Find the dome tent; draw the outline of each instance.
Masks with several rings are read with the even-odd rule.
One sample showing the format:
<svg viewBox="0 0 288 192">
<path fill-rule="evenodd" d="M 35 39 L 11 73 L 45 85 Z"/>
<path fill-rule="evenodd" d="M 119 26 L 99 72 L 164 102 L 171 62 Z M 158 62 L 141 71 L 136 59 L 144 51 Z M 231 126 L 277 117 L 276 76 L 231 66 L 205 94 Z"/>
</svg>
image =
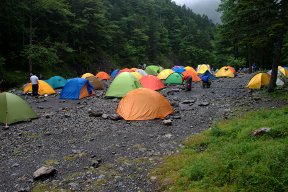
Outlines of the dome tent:
<svg viewBox="0 0 288 192">
<path fill-rule="evenodd" d="M 105 97 L 122 97 L 128 92 L 134 89 L 136 89 L 142 86 L 138 80 L 134 75 L 129 72 L 122 72 L 121 74 L 117 75 L 115 79 L 112 82 L 107 91 L 105 95 Z"/>
<path fill-rule="evenodd" d="M 49 84 L 42 80 L 38 80 L 38 86 L 39 84 L 38 91 L 39 95 L 43 95 L 48 94 L 48 95 L 53 94 L 55 94 L 55 91 Z M 24 91 L 22 92 L 27 93 L 32 92 L 32 85 L 33 84 L 29 83 L 24 87 Z"/>
<path fill-rule="evenodd" d="M 85 97 L 91 96 L 94 92 L 93 87 L 90 82 L 86 79 L 82 78 L 72 78 L 74 79 L 70 79 L 63 88 L 60 93 L 60 99 L 81 99 Z"/>
<path fill-rule="evenodd" d="M 35 113 L 27 102 L 20 97 L 14 94 L 6 92 L 2 92 L 4 93 L 0 93 L 0 107 L 1 105 L 0 112 L 0 122 L 6 124 L 10 124 L 22 121 L 26 121 L 32 119 L 37 118 L 37 114 Z"/>
<path fill-rule="evenodd" d="M 140 79 L 140 82 L 144 88 L 148 88 L 152 90 L 159 90 L 164 88 L 165 86 L 162 82 L 161 80 L 156 77 L 152 75 L 148 75 L 143 77 Z"/>
<path fill-rule="evenodd" d="M 163 119 L 164 118 L 168 115 L 172 113 L 173 113 L 173 109 L 167 99 L 159 93 L 150 89 L 144 88 L 140 88 L 133 90 L 126 94 L 121 100 L 119 104 L 116 112 L 126 120 L 149 120 L 157 118 Z"/>
<path fill-rule="evenodd" d="M 64 87 L 67 82 L 68 81 L 64 78 L 60 76 L 54 76 L 52 77 L 47 80 L 44 81 L 46 82 L 54 89 L 60 88 Z"/>
</svg>

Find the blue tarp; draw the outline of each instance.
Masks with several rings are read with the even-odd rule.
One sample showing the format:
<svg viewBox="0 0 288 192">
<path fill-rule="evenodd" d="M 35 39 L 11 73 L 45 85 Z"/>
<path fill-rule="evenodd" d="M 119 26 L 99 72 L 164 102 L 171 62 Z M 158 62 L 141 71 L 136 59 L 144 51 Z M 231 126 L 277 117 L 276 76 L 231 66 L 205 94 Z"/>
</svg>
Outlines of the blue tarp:
<svg viewBox="0 0 288 192">
<path fill-rule="evenodd" d="M 201 75 L 199 75 L 202 80 L 203 75 L 204 76 L 208 76 L 211 80 L 215 80 L 218 79 L 207 70 L 206 72 Z"/>
<path fill-rule="evenodd" d="M 87 82 L 88 86 L 87 84 L 87 90 L 89 94 L 92 94 L 93 92 L 93 87 L 91 83 L 86 79 L 82 78 L 72 78 L 74 79 L 70 79 L 63 88 L 61 92 L 60 93 L 60 99 L 80 99 L 80 94 L 83 87 Z"/>
<path fill-rule="evenodd" d="M 60 76 L 54 76 L 52 77 L 47 80 L 44 81 L 47 82 L 53 89 L 65 87 L 63 86 L 66 84 L 67 80 L 64 78 Z"/>
<path fill-rule="evenodd" d="M 111 78 L 113 78 L 114 79 L 119 72 L 120 70 L 119 69 L 115 69 L 111 74 L 111 76 L 110 74 Z"/>
<path fill-rule="evenodd" d="M 178 73 L 183 73 L 185 70 L 184 66 L 175 66 L 171 69 L 175 72 Z"/>
</svg>

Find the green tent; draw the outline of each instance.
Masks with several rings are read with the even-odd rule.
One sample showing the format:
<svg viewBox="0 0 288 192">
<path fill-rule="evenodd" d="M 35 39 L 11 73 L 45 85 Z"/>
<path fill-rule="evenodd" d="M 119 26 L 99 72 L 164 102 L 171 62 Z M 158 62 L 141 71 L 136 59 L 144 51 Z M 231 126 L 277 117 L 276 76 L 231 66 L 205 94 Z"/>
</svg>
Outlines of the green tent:
<svg viewBox="0 0 288 192">
<path fill-rule="evenodd" d="M 6 124 L 10 124 L 22 121 L 26 121 L 35 118 L 37 118 L 37 115 L 32 109 L 28 103 L 18 96 L 14 94 L 6 92 L 2 92 L 4 93 L 0 93 L 0 122 Z"/>
<path fill-rule="evenodd" d="M 54 89 L 65 87 L 63 86 L 66 84 L 67 80 L 64 78 L 60 76 L 54 76 L 52 77 L 47 80 L 44 81 L 46 82 Z"/>
<path fill-rule="evenodd" d="M 146 73 L 152 75 L 156 76 L 162 69 L 161 67 L 154 65 L 149 65 L 151 66 L 147 66 L 145 70 Z"/>
<path fill-rule="evenodd" d="M 127 94 L 126 93 L 130 91 L 138 88 L 142 86 L 138 80 L 134 75 L 128 72 L 123 72 L 116 76 L 116 77 L 112 82 L 106 93 L 105 97 L 122 97 Z"/>
<path fill-rule="evenodd" d="M 166 78 L 165 83 L 166 84 L 176 84 L 181 85 L 182 83 L 182 78 L 183 76 L 181 74 L 177 73 L 173 73 L 171 74 Z"/>
</svg>

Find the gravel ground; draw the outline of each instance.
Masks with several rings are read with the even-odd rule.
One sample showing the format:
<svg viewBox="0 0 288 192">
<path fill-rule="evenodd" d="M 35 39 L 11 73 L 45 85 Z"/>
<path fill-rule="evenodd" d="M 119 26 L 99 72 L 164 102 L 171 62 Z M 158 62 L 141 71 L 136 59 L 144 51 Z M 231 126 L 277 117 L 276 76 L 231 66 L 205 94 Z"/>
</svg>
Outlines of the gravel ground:
<svg viewBox="0 0 288 192">
<path fill-rule="evenodd" d="M 244 87 L 253 75 L 240 75 L 236 78 L 230 79 L 220 79 L 213 82 L 210 89 L 204 89 L 198 84 L 193 84 L 192 92 L 186 92 L 180 89 L 180 86 L 171 86 L 161 91 L 169 100 L 174 109 L 175 113 L 169 117 L 173 121 L 171 126 L 163 125 L 162 120 L 142 121 L 135 121 L 113 120 L 119 99 L 103 99 L 104 91 L 97 91 L 95 95 L 89 98 L 75 101 L 69 100 L 59 100 L 58 96 L 51 96 L 36 99 L 29 96 L 23 96 L 32 106 L 40 117 L 32 121 L 11 125 L 8 130 L 0 129 L 0 191 L 30 191 L 34 188 L 40 191 L 48 191 L 54 189 L 66 191 L 97 191 L 102 192 L 121 191 L 125 192 L 146 191 L 155 191 L 157 184 L 155 178 L 149 175 L 165 155 L 177 153 L 182 146 L 182 141 L 190 135 L 198 133 L 209 128 L 211 124 L 221 118 L 229 118 L 245 111 L 256 110 L 260 108 L 272 108 L 286 105 L 288 101 L 278 101 L 259 97 L 256 91 L 250 91 Z M 57 169 L 57 173 L 54 177 L 38 181 L 33 180 L 33 172 L 44 165 L 51 165 Z M 105 115 L 101 117 L 89 117 L 89 110 L 96 111 L 102 111 Z M 108 118 L 104 117 L 107 113 Z"/>
</svg>

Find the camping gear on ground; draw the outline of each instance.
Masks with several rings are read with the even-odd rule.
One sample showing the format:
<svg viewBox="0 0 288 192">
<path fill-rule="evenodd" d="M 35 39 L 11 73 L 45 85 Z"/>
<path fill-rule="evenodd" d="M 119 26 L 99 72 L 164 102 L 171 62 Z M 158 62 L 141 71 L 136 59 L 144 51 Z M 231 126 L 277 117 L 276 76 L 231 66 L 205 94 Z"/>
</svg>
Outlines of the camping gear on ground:
<svg viewBox="0 0 288 192">
<path fill-rule="evenodd" d="M 202 80 L 202 76 L 207 76 L 211 79 L 209 80 L 216 80 L 217 79 L 210 71 L 206 70 L 203 74 L 199 74 L 199 76 Z"/>
<path fill-rule="evenodd" d="M 22 121 L 27 121 L 31 119 L 37 118 L 37 115 L 30 106 L 27 102 L 20 97 L 14 94 L 7 92 L 2 92 L 4 93 L 0 93 L 0 122 L 6 124 L 6 126 L 10 124 Z"/>
<path fill-rule="evenodd" d="M 142 87 L 142 86 L 137 78 L 132 74 L 128 72 L 124 72 L 120 74 L 116 76 L 116 77 L 112 82 L 107 91 L 105 95 L 105 97 L 122 97 L 128 92 L 134 89 L 136 89 Z"/>
<path fill-rule="evenodd" d="M 102 71 L 101 71 L 97 73 L 96 76 L 98 78 L 104 80 L 109 80 L 110 78 L 110 77 L 106 72 Z"/>
<path fill-rule="evenodd" d="M 193 77 L 189 76 L 185 79 L 185 91 L 191 91 L 192 83 L 192 78 Z"/>
<path fill-rule="evenodd" d="M 165 81 L 165 84 L 169 84 L 180 85 L 182 84 L 182 76 L 183 78 L 182 74 L 177 73 L 173 73 L 169 75 Z"/>
<path fill-rule="evenodd" d="M 38 80 L 38 94 L 41 95 L 46 95 L 55 94 L 55 90 L 46 82 L 42 80 Z M 24 92 L 26 94 L 30 92 L 32 92 L 32 85 L 33 84 L 29 83 L 25 85 L 23 93 Z"/>
<path fill-rule="evenodd" d="M 230 68 L 232 67 L 224 66 L 222 68 L 215 73 L 215 76 L 219 78 L 220 77 L 235 77 L 235 76 L 232 69 Z"/>
<path fill-rule="evenodd" d="M 81 78 L 85 78 L 90 76 L 94 76 L 94 75 L 90 73 L 86 73 L 82 75 Z"/>
<path fill-rule="evenodd" d="M 209 76 L 207 75 L 202 75 L 201 77 L 202 83 L 202 87 L 205 88 L 210 88 L 211 84 L 211 81 Z"/>
<path fill-rule="evenodd" d="M 98 79 L 98 78 L 94 76 L 90 76 L 86 78 L 92 85 L 93 86 L 95 90 L 100 90 L 104 89 L 104 84 L 101 79 Z"/>
<path fill-rule="evenodd" d="M 161 71 L 157 76 L 157 78 L 161 79 L 162 80 L 168 79 L 166 78 L 173 73 L 175 72 L 171 69 L 165 69 Z"/>
<path fill-rule="evenodd" d="M 143 77 L 140 79 L 140 82 L 144 88 L 148 88 L 152 90 L 159 90 L 164 88 L 165 86 L 162 82 L 161 80 L 156 77 L 152 75 L 148 75 Z"/>
<path fill-rule="evenodd" d="M 266 73 L 259 73 L 257 74 L 251 79 L 246 87 L 252 89 L 259 89 L 263 86 L 267 86 L 269 83 L 270 79 L 270 75 Z"/>
<path fill-rule="evenodd" d="M 94 92 L 92 84 L 86 79 L 82 78 L 72 78 L 74 79 L 70 79 L 63 88 L 60 93 L 60 99 L 81 99 L 92 95 Z"/>
<path fill-rule="evenodd" d="M 138 88 L 127 93 L 121 100 L 119 104 L 116 112 L 126 120 L 149 120 L 157 118 L 163 119 L 164 118 L 168 115 L 172 113 L 173 113 L 173 109 L 167 99 L 159 93 L 150 89 L 144 88 Z"/>
<path fill-rule="evenodd" d="M 54 76 L 52 77 L 47 80 L 44 81 L 46 82 L 54 89 L 65 87 L 63 86 L 66 84 L 67 80 L 64 78 L 60 76 Z"/>
</svg>

